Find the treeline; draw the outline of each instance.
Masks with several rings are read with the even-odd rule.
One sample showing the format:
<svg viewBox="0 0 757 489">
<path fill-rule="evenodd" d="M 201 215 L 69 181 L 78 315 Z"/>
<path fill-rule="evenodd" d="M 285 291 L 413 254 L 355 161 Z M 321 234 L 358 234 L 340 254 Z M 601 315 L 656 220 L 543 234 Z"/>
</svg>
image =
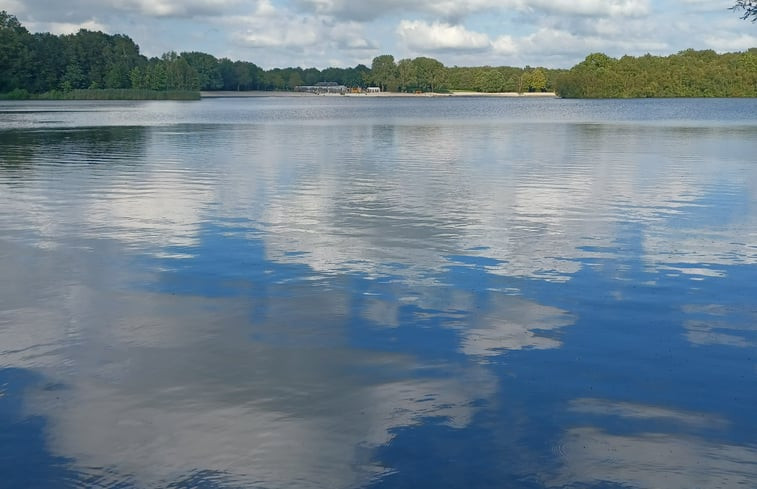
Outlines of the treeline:
<svg viewBox="0 0 757 489">
<path fill-rule="evenodd" d="M 362 64 L 352 68 L 329 68 L 324 70 L 295 68 L 264 70 L 253 63 L 245 61 L 232 61 L 226 58 L 218 59 L 209 54 L 198 52 L 166 53 L 159 57 L 148 58 L 140 54 L 138 45 L 128 36 L 120 34 L 113 35 L 85 30 L 69 35 L 55 35 L 48 33 L 30 33 L 14 16 L 0 10 L 0 94 L 7 94 L 5 98 L 25 98 L 30 94 L 52 94 L 53 98 L 71 98 L 60 96 L 76 90 L 127 89 L 161 91 L 236 90 L 290 90 L 299 85 L 333 81 L 349 86 L 364 86 L 370 69 Z"/>
<path fill-rule="evenodd" d="M 124 93 L 104 90 L 178 91 L 217 90 L 237 91 L 244 90 L 291 90 L 300 85 L 314 85 L 320 82 L 334 82 L 349 87 L 380 86 L 383 91 L 424 92 L 441 92 L 452 90 L 487 92 L 518 91 L 554 91 L 556 78 L 563 70 L 504 67 L 446 67 L 436 59 L 425 57 L 395 61 L 392 55 L 382 55 L 374 58 L 371 68 L 361 64 L 351 68 L 304 69 L 299 67 L 264 70 L 251 62 L 217 58 L 202 52 L 168 52 L 159 57 L 148 58 L 140 54 L 138 45 L 126 35 L 113 35 L 85 30 L 69 35 L 54 35 L 47 33 L 29 33 L 14 16 L 2 11 L 0 17 L 0 92 L 7 98 L 25 98 L 31 95 L 47 94 L 53 98 L 71 98 L 70 92 L 84 89 L 101 90 L 96 96 Z"/>
<path fill-rule="evenodd" d="M 413 91 L 440 91 L 455 90 L 491 93 L 498 92 L 534 92 L 553 91 L 557 77 L 566 70 L 552 70 L 544 68 L 489 67 L 446 67 L 440 62 L 432 58 L 420 57 L 413 59 L 403 59 L 396 62 L 392 55 L 382 55 L 373 59 L 371 67 L 369 81 L 384 91 L 404 92 Z"/>
<path fill-rule="evenodd" d="M 719 54 L 711 50 L 687 50 L 665 57 L 646 55 L 638 57 L 626 56 L 616 59 L 601 53 L 590 54 L 586 59 L 558 77 L 556 86 L 558 95 L 568 98 L 633 98 L 656 97 L 757 97 L 757 47 L 744 52 Z"/>
<path fill-rule="evenodd" d="M 396 60 L 388 54 L 375 57 L 370 67 L 360 64 L 352 68 L 279 68 L 264 70 L 251 62 L 217 58 L 203 52 L 168 52 L 159 57 L 148 58 L 140 54 L 138 46 L 127 35 L 113 35 L 84 30 L 68 35 L 28 32 L 14 16 L 0 10 L 0 96 L 7 98 L 40 97 L 42 93 L 51 98 L 72 98 L 71 92 L 79 90 L 101 90 L 93 96 L 128 96 L 120 90 L 131 89 L 135 97 L 147 96 L 146 91 L 172 91 L 179 97 L 193 97 L 185 93 L 201 90 L 293 90 L 296 86 L 333 82 L 349 87 L 380 86 L 382 91 L 405 92 L 442 92 L 453 90 L 484 92 L 557 92 L 561 97 L 580 98 L 697 97 L 757 97 L 757 47 L 742 53 L 718 54 L 711 50 L 700 51 L 688 50 L 667 57 L 651 56 L 613 58 L 601 53 L 592 54 L 569 70 L 524 67 L 446 67 L 436 59 L 425 57 Z M 76 97 L 88 96 L 77 91 Z"/>
</svg>

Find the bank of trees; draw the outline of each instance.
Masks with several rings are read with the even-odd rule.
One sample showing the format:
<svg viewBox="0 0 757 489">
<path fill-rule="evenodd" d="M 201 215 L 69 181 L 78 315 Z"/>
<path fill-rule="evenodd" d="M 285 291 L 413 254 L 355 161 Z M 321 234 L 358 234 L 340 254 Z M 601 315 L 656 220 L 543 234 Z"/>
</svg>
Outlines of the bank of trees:
<svg viewBox="0 0 757 489">
<path fill-rule="evenodd" d="M 120 34 L 113 35 L 85 30 L 69 35 L 55 35 L 48 33 L 31 33 L 12 15 L 0 10 L 0 94 L 9 94 L 13 97 L 24 98 L 30 94 L 68 92 L 84 89 L 134 89 L 160 91 L 179 90 L 186 91 L 209 90 L 291 90 L 297 85 L 317 83 L 323 81 L 334 81 L 347 86 L 365 86 L 370 69 L 362 64 L 352 68 L 329 68 L 324 70 L 295 68 L 264 70 L 251 62 L 216 58 L 210 54 L 199 52 L 168 52 L 159 57 L 148 58 L 140 53 L 138 45 L 128 36 Z"/>
<path fill-rule="evenodd" d="M 559 96 L 574 98 L 629 98 L 652 97 L 757 97 L 757 48 L 745 52 L 718 54 L 711 50 L 698 51 L 690 49 L 665 57 L 647 55 L 639 57 L 627 56 L 616 59 L 601 53 L 590 54 L 584 60 L 559 77 L 556 86 Z"/>
<path fill-rule="evenodd" d="M 395 60 L 392 55 L 386 54 L 375 57 L 370 67 L 360 64 L 352 68 L 279 68 L 264 70 L 251 62 L 217 58 L 202 52 L 168 52 L 159 57 L 148 58 L 141 54 L 138 45 L 126 35 L 113 35 L 85 30 L 69 35 L 54 35 L 47 33 L 30 33 L 14 16 L 0 10 L 0 94 L 13 98 L 23 98 L 31 95 L 91 89 L 171 91 L 226 90 L 291 90 L 300 85 L 314 85 L 320 82 L 334 82 L 350 87 L 380 86 L 383 91 L 406 92 L 442 92 L 450 90 L 485 92 L 528 92 L 555 91 L 563 97 L 613 98 L 618 97 L 757 97 L 757 48 L 740 53 L 718 54 L 710 50 L 687 50 L 667 57 L 651 56 L 612 58 L 601 53 L 594 53 L 569 70 L 524 67 L 446 67 L 438 60 L 427 57 Z"/>
<path fill-rule="evenodd" d="M 141 54 L 138 45 L 128 36 L 120 34 L 113 35 L 85 30 L 69 35 L 54 35 L 47 33 L 31 33 L 13 16 L 2 10 L 0 14 L 0 93 L 12 93 L 20 98 L 33 94 L 64 92 L 86 89 L 131 89 L 160 91 L 175 90 L 193 91 L 200 90 L 291 90 L 300 85 L 314 85 L 320 82 L 333 82 L 350 87 L 380 86 L 383 91 L 426 92 L 465 90 L 485 92 L 520 91 L 548 91 L 554 88 L 557 70 L 505 67 L 445 67 L 440 61 L 429 57 L 396 60 L 389 54 L 377 56 L 370 67 L 360 64 L 351 68 L 328 68 L 323 70 L 295 67 L 264 70 L 252 62 L 220 59 L 203 52 L 168 52 L 159 57 L 148 58 Z"/>
<path fill-rule="evenodd" d="M 454 90 L 490 93 L 499 92 L 537 92 L 553 90 L 557 76 L 565 70 L 551 70 L 544 68 L 493 67 L 489 66 L 477 67 L 446 67 L 440 62 L 432 58 L 422 57 L 411 59 L 401 59 L 397 63 L 392 55 L 380 55 L 373 59 L 369 80 L 372 85 L 378 86 L 384 91 L 404 92 L 423 91 L 441 91 Z"/>
</svg>

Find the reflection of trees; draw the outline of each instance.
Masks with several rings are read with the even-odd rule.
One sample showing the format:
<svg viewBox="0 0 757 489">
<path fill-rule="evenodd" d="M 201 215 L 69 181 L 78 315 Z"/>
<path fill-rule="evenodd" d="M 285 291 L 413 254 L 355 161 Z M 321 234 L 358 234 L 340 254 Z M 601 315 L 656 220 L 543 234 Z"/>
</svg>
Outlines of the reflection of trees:
<svg viewBox="0 0 757 489">
<path fill-rule="evenodd" d="M 0 184 L 10 184 L 16 180 L 21 179 L 30 172 L 34 165 L 33 160 L 35 153 L 35 147 L 27 142 L 28 137 L 23 137 L 24 132 L 18 131 L 0 131 L 0 177 Z"/>
<path fill-rule="evenodd" d="M 126 127 L 115 126 L 89 128 L 42 130 L 10 130 L 0 131 L 0 164 L 4 169 L 21 168 L 30 169 L 39 164 L 47 166 L 59 165 L 68 163 L 94 165 L 105 163 L 111 165 L 115 163 L 124 164 L 135 164 L 141 160 L 145 151 L 147 128 L 138 126 L 130 126 Z M 54 111 L 49 116 L 55 117 Z"/>
</svg>

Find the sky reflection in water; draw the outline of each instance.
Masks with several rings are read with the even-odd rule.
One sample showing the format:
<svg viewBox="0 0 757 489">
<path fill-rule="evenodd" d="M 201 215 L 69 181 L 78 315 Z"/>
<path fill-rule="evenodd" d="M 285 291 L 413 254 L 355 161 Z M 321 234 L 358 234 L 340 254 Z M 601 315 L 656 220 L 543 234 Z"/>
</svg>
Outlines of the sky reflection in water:
<svg viewBox="0 0 757 489">
<path fill-rule="evenodd" d="M 5 103 L 0 141 L 0 269 L 4 278 L 0 296 L 0 421 L 7 433 L 0 440 L 0 467 L 14 486 L 191 487 L 741 487 L 757 479 L 757 424 L 752 413 L 757 401 L 757 285 L 757 168 L 754 164 L 756 126 L 754 101 L 599 102 L 498 100 L 279 100 L 215 100 L 192 104 L 83 104 L 81 112 Z"/>
</svg>

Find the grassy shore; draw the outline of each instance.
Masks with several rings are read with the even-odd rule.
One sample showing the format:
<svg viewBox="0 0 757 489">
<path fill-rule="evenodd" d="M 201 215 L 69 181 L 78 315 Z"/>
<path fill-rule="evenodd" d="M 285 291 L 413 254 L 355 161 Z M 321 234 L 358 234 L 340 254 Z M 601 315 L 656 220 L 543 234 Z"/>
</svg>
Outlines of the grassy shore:
<svg viewBox="0 0 757 489">
<path fill-rule="evenodd" d="M 5 100 L 200 100 L 200 91 L 176 90 L 159 91 L 153 90 L 131 89 L 80 89 L 65 91 L 52 91 L 40 94 L 34 94 L 22 89 L 16 89 L 14 91 L 0 95 L 0 99 Z"/>
</svg>

